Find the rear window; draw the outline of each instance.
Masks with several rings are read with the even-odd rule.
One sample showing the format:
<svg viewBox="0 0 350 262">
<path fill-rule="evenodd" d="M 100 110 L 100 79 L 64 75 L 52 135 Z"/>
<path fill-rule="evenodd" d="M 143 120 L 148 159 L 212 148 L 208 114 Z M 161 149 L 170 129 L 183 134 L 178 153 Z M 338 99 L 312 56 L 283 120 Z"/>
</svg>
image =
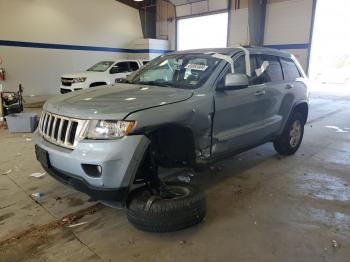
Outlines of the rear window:
<svg viewBox="0 0 350 262">
<path fill-rule="evenodd" d="M 260 64 L 261 66 L 263 62 L 266 61 L 268 62 L 268 66 L 265 72 L 263 73 L 262 77 L 264 82 L 269 82 L 282 81 L 283 79 L 282 69 L 278 57 L 270 55 L 261 55 L 260 58 Z"/>
<path fill-rule="evenodd" d="M 130 67 L 132 71 L 135 71 L 139 69 L 139 66 L 137 62 L 129 62 Z"/>
<path fill-rule="evenodd" d="M 293 81 L 300 77 L 301 76 L 299 71 L 293 60 L 288 58 L 282 58 L 280 59 L 282 66 L 285 80 Z"/>
</svg>

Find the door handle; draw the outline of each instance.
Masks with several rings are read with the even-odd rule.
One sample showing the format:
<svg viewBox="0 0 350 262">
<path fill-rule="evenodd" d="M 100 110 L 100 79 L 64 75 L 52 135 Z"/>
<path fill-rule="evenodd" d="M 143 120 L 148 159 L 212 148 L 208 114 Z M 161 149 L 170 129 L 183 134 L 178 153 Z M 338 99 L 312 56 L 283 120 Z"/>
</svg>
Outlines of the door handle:
<svg viewBox="0 0 350 262">
<path fill-rule="evenodd" d="M 253 94 L 256 96 L 261 96 L 266 94 L 266 91 L 264 90 L 260 90 L 262 91 L 257 91 Z"/>
<path fill-rule="evenodd" d="M 292 84 L 286 84 L 285 88 L 288 89 L 290 89 L 294 87 L 294 85 Z"/>
</svg>

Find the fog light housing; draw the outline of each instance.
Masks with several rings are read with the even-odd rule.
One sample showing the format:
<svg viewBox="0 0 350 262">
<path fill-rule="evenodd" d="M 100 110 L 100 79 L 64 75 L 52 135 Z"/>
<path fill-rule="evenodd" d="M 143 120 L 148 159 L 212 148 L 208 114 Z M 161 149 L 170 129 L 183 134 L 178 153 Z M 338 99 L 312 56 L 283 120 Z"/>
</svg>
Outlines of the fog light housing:
<svg viewBox="0 0 350 262">
<path fill-rule="evenodd" d="M 81 165 L 84 171 L 88 176 L 96 178 L 99 177 L 101 177 L 102 173 L 102 167 L 100 165 L 88 164 L 83 164 Z"/>
</svg>

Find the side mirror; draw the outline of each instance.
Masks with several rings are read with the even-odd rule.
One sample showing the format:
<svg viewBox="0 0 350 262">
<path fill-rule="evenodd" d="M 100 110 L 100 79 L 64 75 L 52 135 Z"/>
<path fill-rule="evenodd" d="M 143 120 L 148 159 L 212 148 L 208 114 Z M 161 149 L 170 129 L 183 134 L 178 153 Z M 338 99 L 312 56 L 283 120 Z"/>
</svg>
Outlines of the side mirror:
<svg viewBox="0 0 350 262">
<path fill-rule="evenodd" d="M 230 73 L 226 75 L 224 84 L 218 87 L 218 90 L 223 90 L 221 91 L 228 90 L 235 90 L 247 88 L 249 84 L 249 80 L 246 74 L 238 74 Z"/>
</svg>

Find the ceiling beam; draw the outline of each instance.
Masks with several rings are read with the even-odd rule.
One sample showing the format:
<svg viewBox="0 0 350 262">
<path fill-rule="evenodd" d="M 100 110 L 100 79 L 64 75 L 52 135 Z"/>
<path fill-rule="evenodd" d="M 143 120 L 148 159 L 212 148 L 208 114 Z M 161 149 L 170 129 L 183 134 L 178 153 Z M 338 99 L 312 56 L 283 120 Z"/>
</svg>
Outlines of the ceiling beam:
<svg viewBox="0 0 350 262">
<path fill-rule="evenodd" d="M 115 0 L 129 6 L 136 9 L 140 10 L 142 5 L 141 3 L 143 2 L 138 2 L 131 0 Z"/>
</svg>

